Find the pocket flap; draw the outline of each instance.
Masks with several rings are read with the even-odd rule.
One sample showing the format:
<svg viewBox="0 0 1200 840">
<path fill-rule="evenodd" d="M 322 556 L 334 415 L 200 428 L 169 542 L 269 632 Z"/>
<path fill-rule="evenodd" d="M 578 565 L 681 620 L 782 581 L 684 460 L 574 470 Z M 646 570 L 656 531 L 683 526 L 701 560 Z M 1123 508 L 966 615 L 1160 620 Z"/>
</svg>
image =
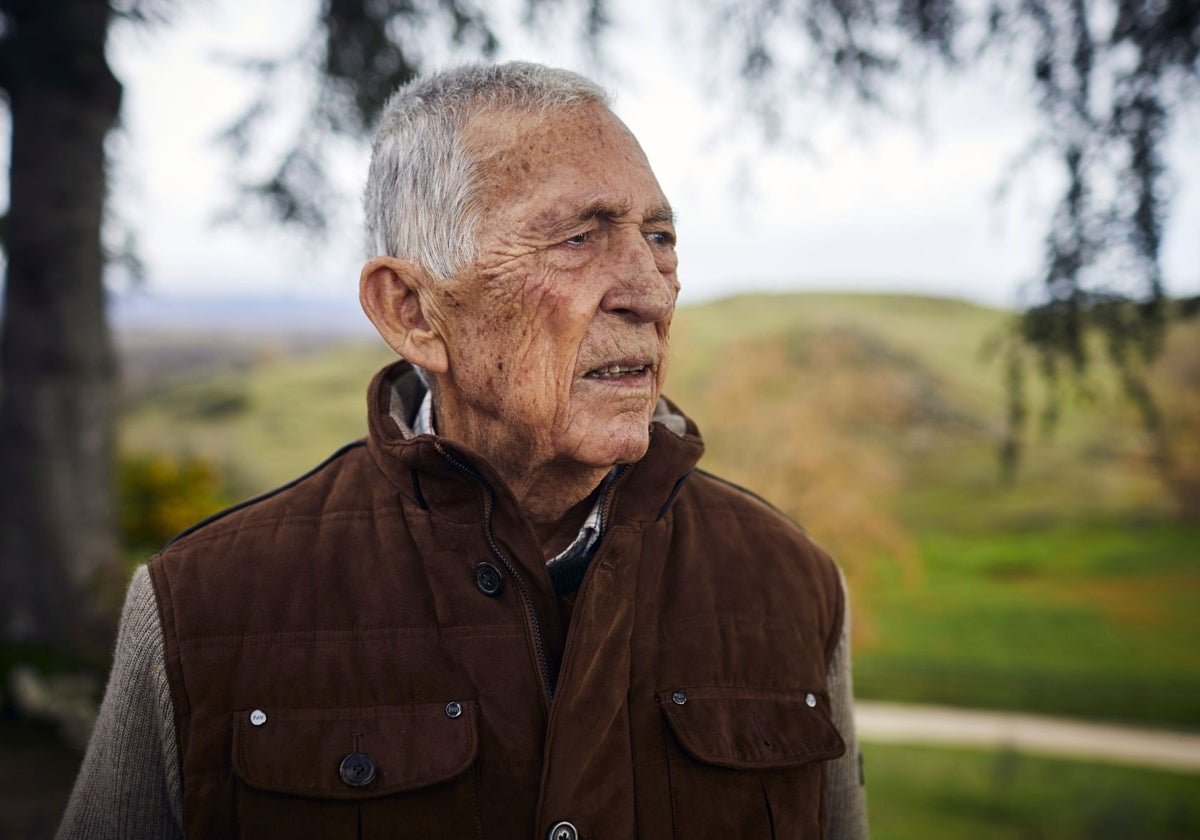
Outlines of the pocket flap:
<svg viewBox="0 0 1200 840">
<path fill-rule="evenodd" d="M 736 769 L 775 769 L 835 758 L 845 753 L 845 745 L 830 716 L 830 701 L 826 691 L 788 692 L 739 688 L 705 687 L 683 687 L 658 693 L 658 702 L 677 740 L 693 758 L 706 763 Z"/>
<path fill-rule="evenodd" d="M 234 772 L 246 785 L 263 790 L 333 799 L 362 799 L 414 789 L 450 779 L 472 766 L 477 750 L 476 702 L 460 701 L 452 718 L 445 703 L 334 709 L 284 709 L 264 707 L 235 713 L 232 759 Z M 357 754 L 352 772 L 343 771 L 342 764 L 350 755 Z"/>
</svg>

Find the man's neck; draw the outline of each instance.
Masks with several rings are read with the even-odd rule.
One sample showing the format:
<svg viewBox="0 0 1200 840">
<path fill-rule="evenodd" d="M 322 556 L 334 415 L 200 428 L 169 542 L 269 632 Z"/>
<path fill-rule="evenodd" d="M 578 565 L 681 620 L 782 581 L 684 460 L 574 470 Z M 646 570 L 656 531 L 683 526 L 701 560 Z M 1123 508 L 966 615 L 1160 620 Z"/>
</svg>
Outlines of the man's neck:
<svg viewBox="0 0 1200 840">
<path fill-rule="evenodd" d="M 594 508 L 601 488 L 597 486 L 595 490 L 555 520 L 540 522 L 531 518 L 535 533 L 541 546 L 544 559 L 549 560 L 559 555 L 575 542 L 579 537 L 581 529 Z"/>
<path fill-rule="evenodd" d="M 573 542 L 595 504 L 596 496 L 610 468 L 589 467 L 573 463 L 554 463 L 533 465 L 526 459 L 512 457 L 512 447 L 501 447 L 489 453 L 488 447 L 477 443 L 470 447 L 482 454 L 499 473 L 523 512 L 532 524 L 546 559 L 556 556 Z M 416 433 L 437 433 L 443 427 L 453 425 L 443 421 L 432 408 L 432 394 L 428 394 L 418 413 Z"/>
<path fill-rule="evenodd" d="M 444 434 L 446 438 L 465 444 L 487 460 L 500 476 L 533 526 L 546 558 L 554 557 L 573 541 L 595 503 L 595 495 L 611 469 L 563 460 L 539 462 L 522 450 L 517 441 L 497 442 L 496 438 L 469 428 L 461 428 L 437 406 L 430 393 L 419 411 L 415 432 Z"/>
<path fill-rule="evenodd" d="M 553 557 L 569 545 L 575 538 L 595 503 L 596 495 L 610 470 L 603 468 L 562 470 L 548 469 L 517 475 L 506 474 L 503 468 L 495 465 L 513 493 L 521 510 L 533 525 L 545 558 Z"/>
</svg>

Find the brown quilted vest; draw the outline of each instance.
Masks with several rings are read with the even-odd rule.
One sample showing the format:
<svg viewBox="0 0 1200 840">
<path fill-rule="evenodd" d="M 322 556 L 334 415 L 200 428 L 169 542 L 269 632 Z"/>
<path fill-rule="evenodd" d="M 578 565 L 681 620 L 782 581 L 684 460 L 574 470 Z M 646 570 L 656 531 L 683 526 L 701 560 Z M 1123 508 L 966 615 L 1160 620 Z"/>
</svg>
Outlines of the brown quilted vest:
<svg viewBox="0 0 1200 840">
<path fill-rule="evenodd" d="M 370 435 L 295 483 L 215 519 L 176 540 L 149 564 L 161 614 L 182 766 L 185 824 L 190 837 L 317 838 L 545 838 L 550 827 L 567 820 L 582 838 L 813 838 L 823 836 L 824 762 L 843 753 L 843 743 L 830 718 L 824 678 L 841 629 L 842 593 L 834 565 L 794 524 L 746 492 L 694 470 L 703 446 L 692 423 L 682 437 L 655 423 L 647 457 L 622 471 L 604 504 L 604 538 L 579 591 L 566 635 L 533 530 L 488 464 L 444 440 L 406 436 L 389 415 L 418 394 L 415 375 L 400 364 L 378 374 L 369 393 Z M 477 571 L 483 562 L 500 572 L 497 580 Z"/>
</svg>

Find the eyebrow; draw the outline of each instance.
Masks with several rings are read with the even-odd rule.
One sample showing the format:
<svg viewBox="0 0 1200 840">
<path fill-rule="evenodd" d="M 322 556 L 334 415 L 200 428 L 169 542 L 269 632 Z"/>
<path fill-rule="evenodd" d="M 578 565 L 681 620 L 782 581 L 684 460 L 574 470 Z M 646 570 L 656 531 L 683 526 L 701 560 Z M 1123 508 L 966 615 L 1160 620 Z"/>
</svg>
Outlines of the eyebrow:
<svg viewBox="0 0 1200 840">
<path fill-rule="evenodd" d="M 586 204 L 568 218 L 561 219 L 553 226 L 557 228 L 568 228 L 595 218 L 614 219 L 629 215 L 632 211 L 632 206 L 625 202 L 617 203 L 601 200 L 596 200 Z M 676 219 L 675 213 L 669 204 L 665 203 L 646 213 L 641 224 L 674 223 Z"/>
<path fill-rule="evenodd" d="M 674 224 L 678 219 L 672 207 L 668 204 L 664 204 L 647 214 L 644 219 L 644 223 L 661 223 L 666 222 Z"/>
</svg>

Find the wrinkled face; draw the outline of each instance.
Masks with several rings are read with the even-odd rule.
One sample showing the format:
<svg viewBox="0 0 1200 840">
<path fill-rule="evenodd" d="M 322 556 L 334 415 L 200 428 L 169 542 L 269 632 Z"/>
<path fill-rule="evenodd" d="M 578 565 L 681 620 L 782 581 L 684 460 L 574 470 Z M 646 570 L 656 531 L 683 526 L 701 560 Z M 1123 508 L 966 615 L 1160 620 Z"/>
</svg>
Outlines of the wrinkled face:
<svg viewBox="0 0 1200 840">
<path fill-rule="evenodd" d="M 482 210 L 476 261 L 437 292 L 436 325 L 449 346 L 449 371 L 443 379 L 442 404 L 451 410 L 447 420 L 478 450 L 501 461 L 521 458 L 532 466 L 554 460 L 601 468 L 638 459 L 647 451 L 649 421 L 666 372 L 668 331 L 678 290 L 672 212 L 633 134 L 604 107 L 590 105 L 541 117 L 501 112 L 483 114 L 467 131 L 468 144 L 482 163 Z"/>
</svg>

